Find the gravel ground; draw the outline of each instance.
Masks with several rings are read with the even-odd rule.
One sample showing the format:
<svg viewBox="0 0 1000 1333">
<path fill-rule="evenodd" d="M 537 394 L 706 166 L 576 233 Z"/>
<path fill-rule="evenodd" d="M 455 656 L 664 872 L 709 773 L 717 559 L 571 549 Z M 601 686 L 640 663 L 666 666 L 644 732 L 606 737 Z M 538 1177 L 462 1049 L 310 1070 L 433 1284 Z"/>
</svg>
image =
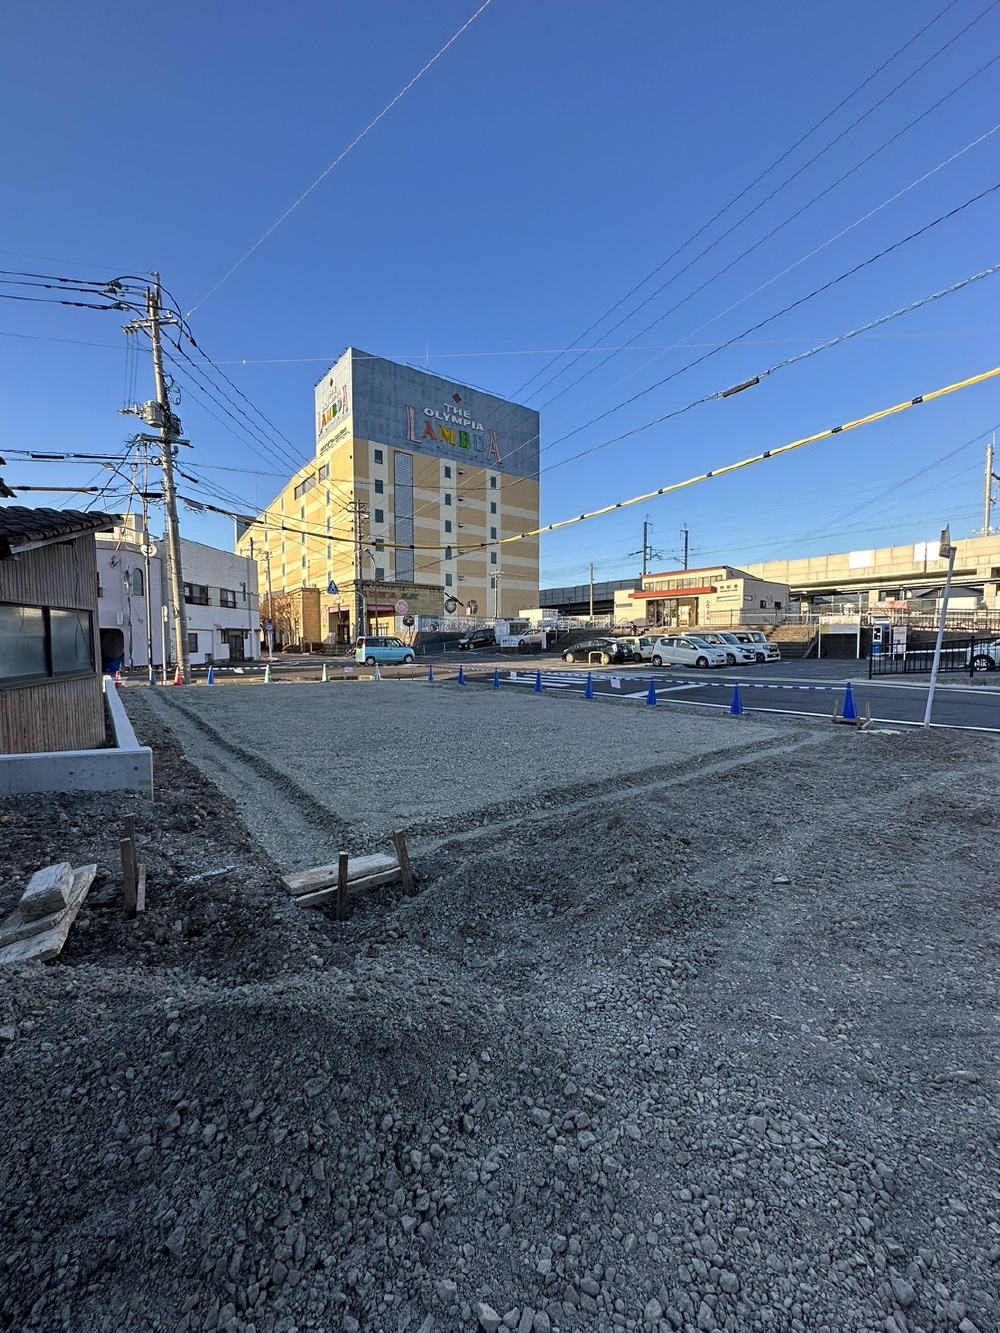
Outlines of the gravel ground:
<svg viewBox="0 0 1000 1333">
<path fill-rule="evenodd" d="M 91 901 L 58 962 L 0 975 L 0 1064 L 6 1093 L 0 1151 L 0 1326 L 6 1329 L 440 1333 L 444 1330 L 826 1333 L 995 1333 L 1000 1326 L 1000 1118 L 997 1095 L 996 744 L 952 733 L 859 734 L 851 729 L 706 718 L 546 697 L 501 703 L 526 740 L 496 776 L 477 756 L 477 719 L 496 699 L 448 699 L 451 731 L 421 695 L 408 758 L 432 786 L 464 783 L 451 818 L 415 767 L 391 800 L 370 755 L 397 754 L 406 696 L 355 687 L 322 695 L 345 739 L 319 773 L 301 762 L 303 744 L 322 763 L 314 690 L 286 702 L 285 732 L 262 732 L 259 690 L 228 691 L 224 779 L 274 791 L 275 824 L 293 808 L 299 833 L 351 812 L 374 844 L 380 819 L 415 830 L 417 898 L 386 888 L 357 903 L 347 927 L 294 907 L 277 886 L 277 866 L 240 823 L 236 806 L 183 757 L 160 711 L 172 703 L 126 692 L 139 735 L 156 746 L 157 802 L 89 795 L 0 801 L 0 906 L 9 908 L 34 867 L 61 857 L 102 867 Z M 150 912 L 133 924 L 122 920 L 112 872 L 120 815 L 133 809 L 150 874 Z M 205 726 L 175 712 L 186 749 Z M 185 690 L 184 710 L 220 706 Z M 251 731 L 257 748 L 244 765 L 238 750 Z"/>
</svg>

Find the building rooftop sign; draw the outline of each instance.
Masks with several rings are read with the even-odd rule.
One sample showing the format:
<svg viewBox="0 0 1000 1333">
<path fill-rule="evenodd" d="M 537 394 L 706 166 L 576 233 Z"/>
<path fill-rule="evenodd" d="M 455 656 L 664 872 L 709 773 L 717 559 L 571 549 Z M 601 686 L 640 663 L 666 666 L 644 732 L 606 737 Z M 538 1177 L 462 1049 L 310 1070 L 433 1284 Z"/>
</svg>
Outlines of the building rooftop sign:
<svg viewBox="0 0 1000 1333">
<path fill-rule="evenodd" d="M 352 349 L 350 348 L 316 387 L 317 449 L 318 458 L 351 438 L 462 462 L 517 477 L 537 479 L 539 460 L 539 413 L 486 392 Z"/>
</svg>

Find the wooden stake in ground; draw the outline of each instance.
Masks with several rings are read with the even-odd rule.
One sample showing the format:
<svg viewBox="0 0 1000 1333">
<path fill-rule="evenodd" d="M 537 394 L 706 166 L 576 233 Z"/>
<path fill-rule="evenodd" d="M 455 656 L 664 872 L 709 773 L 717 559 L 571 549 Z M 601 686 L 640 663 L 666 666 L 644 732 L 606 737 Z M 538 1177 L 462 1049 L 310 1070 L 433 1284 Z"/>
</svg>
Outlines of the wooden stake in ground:
<svg viewBox="0 0 1000 1333">
<path fill-rule="evenodd" d="M 348 877 L 349 857 L 347 853 L 341 852 L 339 856 L 338 865 L 337 920 L 344 923 L 347 918 L 348 894 Z"/>
<path fill-rule="evenodd" d="M 393 832 L 392 836 L 397 859 L 399 864 L 405 896 L 414 896 L 415 890 L 414 882 L 404 835 L 401 829 Z"/>
<path fill-rule="evenodd" d="M 120 843 L 124 888 L 124 900 L 126 917 L 133 920 L 139 912 L 145 911 L 146 867 L 138 863 L 135 840 L 135 816 L 126 816 L 124 820 L 123 837 Z"/>
</svg>

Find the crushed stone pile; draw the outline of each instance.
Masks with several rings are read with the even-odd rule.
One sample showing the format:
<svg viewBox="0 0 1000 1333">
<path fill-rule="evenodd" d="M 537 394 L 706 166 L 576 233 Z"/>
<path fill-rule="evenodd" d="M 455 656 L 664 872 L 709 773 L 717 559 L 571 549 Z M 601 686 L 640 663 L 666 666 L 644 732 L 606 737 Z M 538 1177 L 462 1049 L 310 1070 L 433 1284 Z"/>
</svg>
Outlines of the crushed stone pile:
<svg viewBox="0 0 1000 1333">
<path fill-rule="evenodd" d="M 996 855 L 987 832 L 996 794 L 994 747 L 965 737 L 832 735 L 822 750 L 699 779 L 560 810 L 550 796 L 522 824 L 412 851 L 420 893 L 408 901 L 388 887 L 354 903 L 348 925 L 296 907 L 228 802 L 157 731 L 157 803 L 135 806 L 140 854 L 150 868 L 149 912 L 125 922 L 114 887 L 117 822 L 129 800 L 97 795 L 0 803 L 0 909 L 45 858 L 98 861 L 100 876 L 59 962 L 0 974 L 0 1065 L 5 1097 L 0 1163 L 0 1326 L 14 1330 L 440 1333 L 444 1330 L 826 1333 L 988 1333 L 1000 1327 L 1000 1117 L 997 1098 Z M 869 774 L 892 767 L 893 783 L 873 788 Z"/>
</svg>

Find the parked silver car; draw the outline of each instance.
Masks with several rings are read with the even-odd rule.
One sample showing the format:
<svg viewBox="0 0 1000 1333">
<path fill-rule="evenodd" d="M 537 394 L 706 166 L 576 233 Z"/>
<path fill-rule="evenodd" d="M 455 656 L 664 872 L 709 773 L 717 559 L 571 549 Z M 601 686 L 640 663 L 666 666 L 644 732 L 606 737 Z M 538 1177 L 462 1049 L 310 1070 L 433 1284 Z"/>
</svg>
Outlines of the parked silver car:
<svg viewBox="0 0 1000 1333">
<path fill-rule="evenodd" d="M 734 633 L 726 631 L 705 631 L 699 633 L 698 637 L 722 649 L 726 654 L 728 664 L 733 665 L 754 664 L 758 661 L 756 647 L 742 642 Z"/>
<path fill-rule="evenodd" d="M 664 665 L 678 664 L 702 669 L 712 667 L 725 667 L 727 663 L 726 653 L 718 646 L 707 643 L 696 636 L 659 637 L 654 643 L 651 659 L 653 665 L 657 667 Z"/>
</svg>

